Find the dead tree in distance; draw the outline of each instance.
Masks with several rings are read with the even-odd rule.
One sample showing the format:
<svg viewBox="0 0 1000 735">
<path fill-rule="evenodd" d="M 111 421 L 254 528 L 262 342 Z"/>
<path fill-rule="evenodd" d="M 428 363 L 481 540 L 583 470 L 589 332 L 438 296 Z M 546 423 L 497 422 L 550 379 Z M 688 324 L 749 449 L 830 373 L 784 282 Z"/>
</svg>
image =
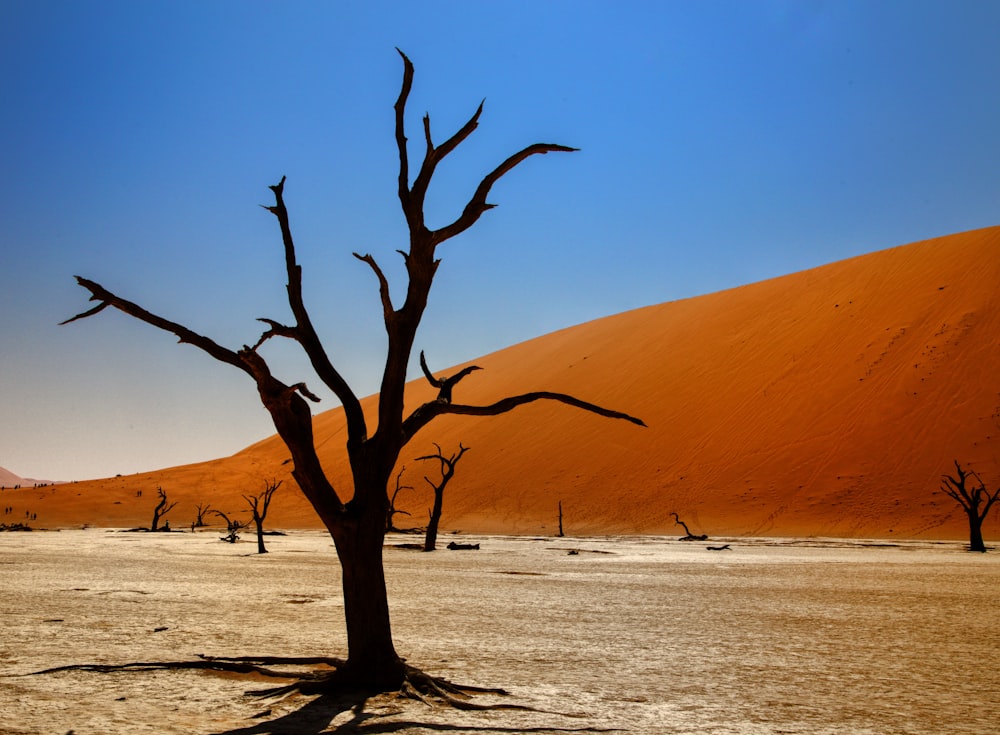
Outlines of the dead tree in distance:
<svg viewBox="0 0 1000 735">
<path fill-rule="evenodd" d="M 255 495 L 242 495 L 250 508 L 256 529 L 258 554 L 263 554 L 267 553 L 263 538 L 263 524 L 274 494 L 283 482 L 272 480 L 264 483 L 264 490 Z"/>
<path fill-rule="evenodd" d="M 454 475 L 456 465 L 469 448 L 464 446 L 460 442 L 458 452 L 452 453 L 449 458 L 444 455 L 440 446 L 435 442 L 436 454 L 417 457 L 418 461 L 438 460 L 440 467 L 441 479 L 436 483 L 425 476 L 425 480 L 432 488 L 434 495 L 433 506 L 429 513 L 429 521 L 426 531 L 423 551 L 427 552 L 434 551 L 436 547 L 436 540 L 443 507 L 443 499 L 445 488 Z"/>
<path fill-rule="evenodd" d="M 558 503 L 558 537 L 564 537 L 563 520 L 563 513 L 562 502 L 561 499 Z"/>
<path fill-rule="evenodd" d="M 150 531 L 155 532 L 160 530 L 159 525 L 160 520 L 173 508 L 175 507 L 177 503 L 168 503 L 168 499 L 165 491 L 160 486 L 157 489 L 159 500 L 158 504 L 154 508 Z M 169 530 L 169 525 L 164 530 Z"/>
<path fill-rule="evenodd" d="M 239 540 L 239 532 L 248 526 L 249 522 L 241 521 L 237 519 L 230 519 L 223 511 L 214 510 L 212 512 L 222 518 L 226 524 L 227 530 L 227 535 L 219 539 L 234 544 Z"/>
<path fill-rule="evenodd" d="M 672 512 L 671 514 L 675 519 L 675 525 L 680 525 L 684 528 L 685 536 L 680 538 L 681 541 L 703 541 L 708 539 L 708 535 L 696 535 L 692 534 L 685 522 L 681 520 L 676 512 Z"/>
<path fill-rule="evenodd" d="M 423 404 L 406 415 L 404 397 L 409 361 L 438 266 L 437 247 L 469 229 L 494 205 L 486 201 L 495 183 L 519 165 L 536 155 L 577 150 L 563 145 L 536 143 L 517 151 L 485 175 L 454 221 L 432 230 L 425 222 L 424 203 L 436 167 L 478 127 L 483 104 L 456 133 L 439 145 L 433 142 L 429 115 L 423 115 L 423 161 L 412 180 L 404 117 L 415 71 L 411 61 L 400 51 L 403 67 L 402 86 L 395 103 L 395 137 L 399 161 L 397 193 L 409 234 L 407 249 L 400 249 L 406 272 L 405 297 L 399 307 L 394 303 L 388 278 L 372 254 L 353 254 L 370 268 L 377 281 L 388 345 L 377 400 L 377 427 L 370 428 L 358 396 L 332 362 L 315 329 L 303 297 L 302 270 L 298 263 L 284 196 L 285 177 L 271 187 L 275 202 L 265 208 L 277 219 L 283 243 L 291 322 L 261 318 L 267 329 L 251 344 L 234 351 L 180 324 L 150 312 L 87 278 L 76 277 L 97 305 L 63 323 L 90 317 L 110 306 L 173 335 L 248 375 L 255 383 L 261 401 L 291 455 L 294 479 L 332 536 L 341 568 L 348 652 L 346 661 L 323 686 L 347 685 L 373 691 L 398 690 L 404 682 L 430 690 L 430 679 L 401 660 L 393 643 L 382 556 L 388 506 L 388 482 L 402 450 L 419 431 L 442 415 L 496 416 L 537 401 L 555 401 L 596 414 L 645 426 L 641 419 L 559 392 L 537 391 L 510 396 L 487 405 L 460 404 L 450 400 L 454 383 L 441 387 L 440 399 Z M 292 340 L 300 345 L 319 379 L 340 400 L 346 425 L 346 447 L 354 489 L 335 489 L 323 471 L 314 441 L 311 412 L 306 401 L 320 401 L 304 382 L 286 383 L 275 376 L 260 349 L 275 336 Z"/>
<path fill-rule="evenodd" d="M 200 503 L 196 505 L 196 519 L 191 528 L 199 527 L 197 528 L 205 527 L 206 525 L 204 518 L 210 512 L 211 508 L 210 504 L 206 503 Z"/>
<path fill-rule="evenodd" d="M 400 468 L 395 479 L 395 487 L 390 497 L 386 521 L 386 532 L 403 532 L 403 529 L 397 528 L 394 524 L 394 517 L 396 514 L 409 515 L 411 513 L 396 508 L 396 501 L 399 494 L 402 490 L 411 490 L 413 486 L 405 485 L 401 485 L 401 478 L 405 470 L 405 466 Z"/>
<path fill-rule="evenodd" d="M 968 518 L 970 539 L 969 550 L 986 553 L 986 548 L 982 532 L 982 526 L 991 508 L 1000 494 L 1000 487 L 991 492 L 987 490 L 982 480 L 974 470 L 964 470 L 955 459 L 956 475 L 943 474 L 942 479 L 941 491 L 959 503 Z M 979 482 L 979 486 L 966 487 L 970 476 Z"/>
</svg>

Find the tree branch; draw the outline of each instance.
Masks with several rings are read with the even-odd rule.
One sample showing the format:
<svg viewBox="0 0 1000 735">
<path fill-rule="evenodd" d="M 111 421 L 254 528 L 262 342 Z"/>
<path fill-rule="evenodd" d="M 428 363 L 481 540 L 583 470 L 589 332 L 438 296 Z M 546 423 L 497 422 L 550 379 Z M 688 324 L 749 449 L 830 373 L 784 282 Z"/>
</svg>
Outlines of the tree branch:
<svg viewBox="0 0 1000 735">
<path fill-rule="evenodd" d="M 296 262 L 295 251 L 288 214 L 283 198 L 283 189 L 286 178 L 282 177 L 278 184 L 269 187 L 275 195 L 275 205 L 266 207 L 278 219 L 284 247 L 288 282 L 286 287 L 290 307 L 296 322 L 295 327 L 284 327 L 280 330 L 275 330 L 276 322 L 266 321 L 272 325 L 272 330 L 264 335 L 257 345 L 273 334 L 293 338 L 301 345 L 318 376 L 339 399 L 343 407 L 349 435 L 353 441 L 362 441 L 368 436 L 364 415 L 357 397 L 346 381 L 334 367 L 316 333 L 304 303 L 302 292 L 302 267 Z"/>
<path fill-rule="evenodd" d="M 219 345 L 214 341 L 179 324 L 152 313 L 132 302 L 118 296 L 93 281 L 77 276 L 78 283 L 91 292 L 91 300 L 102 302 L 102 307 L 111 306 L 139 320 L 177 336 L 180 342 L 194 345 L 218 360 L 237 367 L 254 379 L 263 404 L 270 414 L 278 432 L 292 451 L 295 464 L 293 475 L 306 495 L 322 517 L 333 517 L 343 510 L 343 503 L 323 473 L 313 442 L 310 410 L 298 393 L 315 401 L 319 398 L 310 393 L 303 384 L 288 386 L 273 376 L 265 360 L 251 348 L 245 347 L 237 353 Z M 64 322 L 68 323 L 96 313 L 102 309 L 92 309 Z"/>
<path fill-rule="evenodd" d="M 527 147 L 509 157 L 484 178 L 465 207 L 461 216 L 452 223 L 431 233 L 436 245 L 461 233 L 473 225 L 485 211 L 496 206 L 485 202 L 493 185 L 503 176 L 532 155 L 542 155 L 552 152 L 574 152 L 580 149 L 554 144 L 538 143 Z"/>
<path fill-rule="evenodd" d="M 354 257 L 368 264 L 374 272 L 378 280 L 380 297 L 383 308 L 384 320 L 387 328 L 393 317 L 394 309 L 390 295 L 390 291 L 388 281 L 383 272 L 373 257 L 369 254 L 361 255 L 355 252 Z"/>
<path fill-rule="evenodd" d="M 255 352 L 264 342 L 272 337 L 279 336 L 292 339 L 295 338 L 294 328 L 281 324 L 274 320 L 266 318 L 259 318 L 256 320 L 267 324 L 271 327 L 263 333 L 254 346 L 249 349 Z"/>
<path fill-rule="evenodd" d="M 957 460 L 954 460 L 956 470 L 957 478 L 947 474 L 943 474 L 942 478 L 946 484 L 942 484 L 942 490 L 948 495 L 961 504 L 963 508 L 970 509 L 976 505 L 972 497 L 966 488 L 966 482 L 968 474 L 961 466 Z"/>
<path fill-rule="evenodd" d="M 410 204 L 410 198 L 407 145 L 407 139 L 405 133 L 405 107 L 412 85 L 414 70 L 412 62 L 398 47 L 397 50 L 404 63 L 404 71 L 401 89 L 394 107 L 395 115 L 395 134 L 399 158 L 398 195 L 411 232 L 423 227 L 422 211 L 414 211 Z"/>
<path fill-rule="evenodd" d="M 645 427 L 646 425 L 642 420 L 626 413 L 608 409 L 563 393 L 544 391 L 539 391 L 506 398 L 486 406 L 478 406 L 437 402 L 429 402 L 418 407 L 403 423 L 404 443 L 435 418 L 447 414 L 479 416 L 493 416 L 508 412 L 520 406 L 541 400 L 550 400 L 559 402 L 609 418 L 620 419 Z"/>
<path fill-rule="evenodd" d="M 483 103 L 481 102 L 474 114 L 455 134 L 439 147 L 434 146 L 431 138 L 429 114 L 424 116 L 423 122 L 426 146 L 424 159 L 419 172 L 411 189 L 411 205 L 422 209 L 428 187 L 438 164 L 470 135 L 478 126 L 478 122 L 483 110 Z"/>
<path fill-rule="evenodd" d="M 177 336 L 180 343 L 187 343 L 196 346 L 218 360 L 237 367 L 252 376 L 253 372 L 237 353 L 221 346 L 209 338 L 199 334 L 179 324 L 147 311 L 138 305 L 114 294 L 95 282 L 80 276 L 76 276 L 77 283 L 91 292 L 91 301 L 101 301 L 99 306 L 77 315 L 60 323 L 65 324 L 94 315 L 109 306 L 113 307 L 132 317 Z"/>
<path fill-rule="evenodd" d="M 436 401 L 450 403 L 452 399 L 452 394 L 454 386 L 462 379 L 472 372 L 478 370 L 483 369 L 475 365 L 468 366 L 453 376 L 439 379 L 434 376 L 430 371 L 426 362 L 424 352 L 420 351 L 420 365 L 425 377 L 432 386 L 440 390 Z"/>
</svg>

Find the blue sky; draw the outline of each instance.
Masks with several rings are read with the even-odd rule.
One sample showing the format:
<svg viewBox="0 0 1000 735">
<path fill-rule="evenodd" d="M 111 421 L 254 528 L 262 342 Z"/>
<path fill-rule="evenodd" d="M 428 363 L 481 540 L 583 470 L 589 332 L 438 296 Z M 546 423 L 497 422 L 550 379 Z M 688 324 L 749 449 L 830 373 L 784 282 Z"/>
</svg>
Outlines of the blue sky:
<svg viewBox="0 0 1000 735">
<path fill-rule="evenodd" d="M 259 316 L 286 318 L 277 221 L 261 208 L 281 175 L 305 278 L 305 296 L 334 360 L 362 396 L 376 391 L 384 345 L 376 283 L 352 250 L 374 254 L 401 292 L 399 249 L 406 236 L 395 193 L 397 166 L 392 109 L 402 77 L 397 45 L 417 67 L 408 120 L 414 161 L 422 154 L 420 115 L 429 111 L 435 141 L 445 140 L 486 99 L 479 130 L 441 166 L 428 202 L 428 221 L 439 226 L 457 215 L 481 177 L 512 152 L 534 142 L 559 142 L 582 150 L 531 158 L 493 187 L 494 208 L 474 228 L 441 248 L 442 263 L 418 344 L 439 369 L 557 329 L 633 308 L 716 291 L 884 248 L 1000 222 L 1000 3 L 922 0 L 687 2 L 60 2 L 0 0 L 1 117 L 0 121 L 0 465 L 24 476 L 69 480 L 125 474 L 224 456 L 274 432 L 248 378 L 171 337 L 112 311 L 61 328 L 57 323 L 89 307 L 77 273 L 234 348 L 257 339 Z M 295 353 L 276 343 L 267 353 L 287 380 L 318 386 Z"/>
</svg>

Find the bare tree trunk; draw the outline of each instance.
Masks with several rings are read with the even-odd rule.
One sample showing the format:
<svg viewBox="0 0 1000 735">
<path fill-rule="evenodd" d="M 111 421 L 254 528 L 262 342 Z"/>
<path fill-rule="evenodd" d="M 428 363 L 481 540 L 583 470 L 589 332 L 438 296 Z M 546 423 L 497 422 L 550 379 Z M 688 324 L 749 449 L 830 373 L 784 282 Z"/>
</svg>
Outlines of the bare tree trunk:
<svg viewBox="0 0 1000 735">
<path fill-rule="evenodd" d="M 425 480 L 431 485 L 434 493 L 434 502 L 425 536 L 425 542 L 423 551 L 427 552 L 436 550 L 436 540 L 443 507 L 443 497 L 445 488 L 453 477 L 457 463 L 469 448 L 464 446 L 460 443 L 458 452 L 454 453 L 449 457 L 445 457 L 440 446 L 436 444 L 437 454 L 418 457 L 418 461 L 431 460 L 438 460 L 440 464 L 441 478 L 437 484 L 425 476 Z M 423 365 L 423 354 L 420 359 Z"/>
<path fill-rule="evenodd" d="M 558 537 L 564 537 L 563 522 L 563 514 L 562 503 L 560 500 L 558 503 Z"/>
<path fill-rule="evenodd" d="M 263 533 L 263 519 L 257 516 L 254 519 L 256 528 L 257 546 L 257 554 L 263 554 L 268 553 L 264 542 Z"/>
<path fill-rule="evenodd" d="M 981 552 L 985 553 L 987 551 L 982 532 L 982 519 L 976 511 L 970 509 L 966 511 L 969 522 L 970 534 L 969 550 L 975 552 Z"/>
<path fill-rule="evenodd" d="M 169 504 L 165 491 L 160 487 L 157 488 L 159 500 L 158 504 L 154 508 L 150 529 L 151 533 L 159 530 L 159 521 L 164 516 L 176 505 L 176 502 Z"/>
<path fill-rule="evenodd" d="M 443 487 L 434 487 L 434 501 L 432 509 L 429 515 L 428 525 L 426 530 L 423 551 L 428 552 L 435 550 L 440 520 L 443 508 Z"/>
<path fill-rule="evenodd" d="M 385 531 L 385 514 L 369 512 L 357 520 L 342 524 L 331 532 L 341 565 L 345 620 L 348 640 L 348 658 L 342 674 L 353 684 L 378 691 L 398 688 L 405 677 L 405 666 L 394 648 L 382 556 Z"/>
</svg>

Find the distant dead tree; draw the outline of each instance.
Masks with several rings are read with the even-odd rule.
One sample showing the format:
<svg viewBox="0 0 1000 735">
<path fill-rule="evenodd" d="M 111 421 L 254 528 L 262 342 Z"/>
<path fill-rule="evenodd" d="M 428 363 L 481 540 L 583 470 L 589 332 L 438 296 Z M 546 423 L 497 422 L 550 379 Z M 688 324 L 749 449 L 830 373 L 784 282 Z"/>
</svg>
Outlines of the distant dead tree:
<svg viewBox="0 0 1000 735">
<path fill-rule="evenodd" d="M 261 492 L 255 495 L 242 495 L 244 499 L 249 505 L 256 528 L 257 538 L 258 554 L 268 553 L 263 538 L 263 524 L 273 496 L 276 491 L 281 485 L 282 481 L 271 480 L 264 483 L 265 487 Z"/>
<path fill-rule="evenodd" d="M 403 67 L 402 84 L 394 105 L 394 136 L 399 161 L 396 191 L 407 230 L 406 245 L 397 250 L 403 257 L 402 297 L 394 299 L 388 276 L 372 254 L 353 253 L 357 260 L 367 265 L 375 276 L 386 337 L 386 350 L 377 398 L 377 422 L 365 414 L 360 398 L 330 357 L 304 301 L 303 270 L 298 260 L 284 195 L 285 177 L 271 187 L 273 203 L 265 207 L 277 220 L 281 235 L 289 314 L 281 320 L 261 318 L 267 329 L 235 350 L 183 325 L 153 313 L 91 280 L 77 275 L 77 281 L 97 304 L 62 323 L 69 323 L 94 316 L 110 307 L 171 334 L 250 377 L 293 461 L 292 476 L 332 537 L 341 571 L 348 659 L 323 683 L 332 690 L 342 687 L 375 691 L 419 690 L 436 697 L 442 693 L 439 681 L 403 661 L 397 653 L 392 634 L 383 560 L 389 482 L 404 447 L 422 430 L 441 417 L 492 417 L 541 401 L 559 403 L 598 415 L 643 426 L 642 419 L 561 392 L 538 390 L 507 396 L 482 406 L 453 401 L 456 384 L 470 369 L 441 382 L 424 372 L 438 390 L 438 399 L 418 404 L 405 400 L 411 358 L 440 260 L 439 246 L 467 231 L 497 205 L 488 201 L 495 184 L 525 161 L 550 153 L 574 151 L 571 147 L 549 143 L 533 143 L 506 157 L 484 176 L 454 217 L 435 229 L 428 224 L 424 206 L 437 167 L 477 129 L 483 109 L 482 103 L 462 127 L 441 143 L 434 143 L 429 115 L 423 115 L 421 141 L 414 147 L 422 153 L 422 163 L 411 171 L 405 112 L 414 77 L 413 62 L 400 51 Z M 345 445 L 350 471 L 348 487 L 334 488 L 320 461 L 313 431 L 313 415 L 307 402 L 321 400 L 302 382 L 283 382 L 273 372 L 262 349 L 274 338 L 289 339 L 301 347 L 317 377 L 342 405 Z"/>
<path fill-rule="evenodd" d="M 676 512 L 672 512 L 671 514 L 675 519 L 675 525 L 680 525 L 684 528 L 685 536 L 680 538 L 681 541 L 703 541 L 708 539 L 708 535 L 696 535 L 692 534 L 685 522 L 681 520 Z"/>
<path fill-rule="evenodd" d="M 220 517 L 225 521 L 227 528 L 227 535 L 224 537 L 220 537 L 220 540 L 235 544 L 239 538 L 239 532 L 248 526 L 249 522 L 241 521 L 237 519 L 231 519 L 221 511 L 215 510 L 211 512 Z"/>
<path fill-rule="evenodd" d="M 562 502 L 561 499 L 558 503 L 558 537 L 564 537 L 563 520 L 563 513 Z"/>
<path fill-rule="evenodd" d="M 166 494 L 162 487 L 158 487 L 157 490 L 159 501 L 154 510 L 150 529 L 151 533 L 160 530 L 159 525 L 160 520 L 173 508 L 175 507 L 177 503 L 168 503 L 168 499 Z"/>
<path fill-rule="evenodd" d="M 425 481 L 432 487 L 434 494 L 433 506 L 429 513 L 429 521 L 426 531 L 423 551 L 427 552 L 435 550 L 438 529 L 443 507 L 443 497 L 445 488 L 454 475 L 456 465 L 469 448 L 459 444 L 459 450 L 448 457 L 444 456 L 441 446 L 435 443 L 436 454 L 418 457 L 417 461 L 430 461 L 435 460 L 439 461 L 441 477 L 437 484 L 425 476 Z"/>
<path fill-rule="evenodd" d="M 206 525 L 204 518 L 206 514 L 210 512 L 211 508 L 209 503 L 201 504 L 200 503 L 196 505 L 196 519 L 192 527 L 205 527 Z"/>
<path fill-rule="evenodd" d="M 405 470 L 405 466 L 400 468 L 395 479 L 395 487 L 390 497 L 386 521 L 386 532 L 401 532 L 404 530 L 397 528 L 394 524 L 394 517 L 396 514 L 411 515 L 406 511 L 397 509 L 396 506 L 397 497 L 402 490 L 413 490 L 412 486 L 406 485 L 401 485 L 401 478 Z"/>
<path fill-rule="evenodd" d="M 941 491 L 959 503 L 968 518 L 970 539 L 969 551 L 987 552 L 982 533 L 982 526 L 991 508 L 1000 494 L 1000 487 L 991 492 L 987 490 L 982 480 L 974 470 L 963 470 L 959 462 L 955 459 L 956 475 L 943 474 L 942 479 Z M 979 486 L 966 487 L 969 477 L 975 478 Z"/>
</svg>

